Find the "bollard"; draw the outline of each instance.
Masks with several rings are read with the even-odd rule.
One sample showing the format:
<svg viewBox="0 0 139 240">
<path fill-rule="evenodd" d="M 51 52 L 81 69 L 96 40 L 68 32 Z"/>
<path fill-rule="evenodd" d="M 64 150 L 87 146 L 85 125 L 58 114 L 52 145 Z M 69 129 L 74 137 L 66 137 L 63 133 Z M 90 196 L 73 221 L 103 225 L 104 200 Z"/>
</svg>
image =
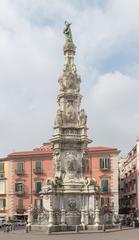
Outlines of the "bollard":
<svg viewBox="0 0 139 240">
<path fill-rule="evenodd" d="M 78 225 L 76 225 L 75 228 L 75 232 L 78 233 L 79 231 Z"/>
<path fill-rule="evenodd" d="M 28 225 L 26 225 L 25 229 L 25 233 L 28 233 L 29 232 Z"/>
<path fill-rule="evenodd" d="M 122 225 L 123 224 L 119 223 L 119 230 L 122 230 Z"/>
<path fill-rule="evenodd" d="M 102 226 L 102 231 L 105 232 L 106 230 L 104 223 Z"/>
<path fill-rule="evenodd" d="M 6 226 L 6 232 L 9 232 L 10 228 L 9 230 L 9 226 Z"/>
<path fill-rule="evenodd" d="M 47 233 L 48 235 L 51 234 L 51 227 L 48 227 Z"/>
<path fill-rule="evenodd" d="M 28 224 L 28 230 L 31 231 L 31 224 Z"/>
<path fill-rule="evenodd" d="M 132 222 L 132 227 L 135 228 L 135 221 Z"/>
</svg>

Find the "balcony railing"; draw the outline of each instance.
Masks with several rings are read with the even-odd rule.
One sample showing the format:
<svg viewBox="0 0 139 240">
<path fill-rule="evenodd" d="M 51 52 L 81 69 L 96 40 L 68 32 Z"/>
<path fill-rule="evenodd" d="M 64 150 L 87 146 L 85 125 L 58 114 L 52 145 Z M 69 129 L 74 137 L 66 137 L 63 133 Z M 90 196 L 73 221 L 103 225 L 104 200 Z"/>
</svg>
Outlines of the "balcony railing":
<svg viewBox="0 0 139 240">
<path fill-rule="evenodd" d="M 15 172 L 17 175 L 23 175 L 24 173 L 24 169 L 16 169 Z"/>
<path fill-rule="evenodd" d="M 43 173 L 43 169 L 41 168 L 37 168 L 33 169 L 33 172 L 36 174 L 42 174 Z"/>
<path fill-rule="evenodd" d="M 26 211 L 24 207 L 25 206 L 20 206 L 20 205 L 16 207 L 16 212 L 22 214 L 20 213 L 24 213 Z"/>
<path fill-rule="evenodd" d="M 3 178 L 5 178 L 5 176 L 4 172 L 0 172 L 0 176 L 1 180 Z"/>
<path fill-rule="evenodd" d="M 25 193 L 25 191 L 23 190 L 18 191 L 14 192 L 18 195 L 24 195 Z"/>
<path fill-rule="evenodd" d="M 36 190 L 34 190 L 33 193 L 35 195 L 40 195 L 41 189 L 39 192 Z"/>
</svg>

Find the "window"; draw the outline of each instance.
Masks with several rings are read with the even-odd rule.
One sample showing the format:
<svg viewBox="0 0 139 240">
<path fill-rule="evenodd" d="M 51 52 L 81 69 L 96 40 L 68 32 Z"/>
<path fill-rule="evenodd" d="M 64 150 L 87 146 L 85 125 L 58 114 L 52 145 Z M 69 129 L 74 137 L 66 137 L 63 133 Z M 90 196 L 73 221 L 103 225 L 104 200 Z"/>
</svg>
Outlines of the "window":
<svg viewBox="0 0 139 240">
<path fill-rule="evenodd" d="M 19 209 L 23 209 L 23 199 L 18 199 L 18 203 L 17 208 Z"/>
<path fill-rule="evenodd" d="M 108 179 L 102 179 L 101 182 L 101 191 L 104 192 L 108 192 Z"/>
<path fill-rule="evenodd" d="M 0 173 L 4 173 L 4 163 L 2 162 L 0 162 Z"/>
<path fill-rule="evenodd" d="M 108 170 L 110 166 L 109 167 L 110 163 L 110 159 L 108 158 L 100 158 L 100 168 L 103 170 Z"/>
<path fill-rule="evenodd" d="M 39 181 L 35 183 L 35 193 L 39 193 L 41 191 L 42 183 Z"/>
<path fill-rule="evenodd" d="M 34 172 L 35 174 L 39 174 L 42 173 L 42 161 L 41 160 L 37 160 L 35 163 L 35 167 Z"/>
<path fill-rule="evenodd" d="M 24 190 L 24 184 L 22 183 L 16 183 L 15 187 L 15 191 L 18 192 L 23 192 Z"/>
<path fill-rule="evenodd" d="M 0 199 L 0 210 L 4 210 L 6 207 L 6 199 Z"/>
<path fill-rule="evenodd" d="M 35 208 L 39 208 L 39 209 L 43 207 L 43 204 L 42 199 L 35 199 Z"/>
<path fill-rule="evenodd" d="M 0 194 L 6 194 L 6 184 L 5 180 L 0 180 Z"/>
<path fill-rule="evenodd" d="M 105 206 L 109 206 L 109 198 L 107 197 L 103 198 L 101 198 L 101 207 Z"/>
<path fill-rule="evenodd" d="M 17 172 L 23 173 L 24 169 L 24 162 L 17 162 Z"/>
<path fill-rule="evenodd" d="M 37 160 L 35 163 L 35 169 L 37 170 L 41 170 L 42 162 L 41 160 Z"/>
</svg>

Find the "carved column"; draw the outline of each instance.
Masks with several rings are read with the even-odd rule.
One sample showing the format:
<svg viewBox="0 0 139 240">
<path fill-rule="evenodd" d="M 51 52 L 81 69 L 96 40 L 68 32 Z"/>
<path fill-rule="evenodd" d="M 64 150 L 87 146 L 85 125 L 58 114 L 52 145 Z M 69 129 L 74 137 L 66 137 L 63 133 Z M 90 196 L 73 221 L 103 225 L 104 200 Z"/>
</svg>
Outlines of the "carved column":
<svg viewBox="0 0 139 240">
<path fill-rule="evenodd" d="M 95 213 L 95 219 L 94 224 L 98 226 L 100 224 L 100 220 L 99 211 L 100 213 L 98 205 L 98 200 L 96 200 L 96 204 Z"/>
<path fill-rule="evenodd" d="M 81 225 L 85 226 L 85 209 L 82 209 L 81 212 Z"/>
<path fill-rule="evenodd" d="M 52 196 L 50 196 L 50 203 L 49 216 L 49 226 L 53 226 L 54 222 L 54 218 L 53 214 L 54 212 L 52 206 Z"/>
<path fill-rule="evenodd" d="M 54 222 L 53 213 L 53 209 L 51 207 L 49 210 L 49 226 L 53 226 Z"/>
<path fill-rule="evenodd" d="M 65 212 L 66 212 L 64 208 L 62 208 L 61 211 L 61 224 L 64 225 L 65 225 Z"/>
</svg>

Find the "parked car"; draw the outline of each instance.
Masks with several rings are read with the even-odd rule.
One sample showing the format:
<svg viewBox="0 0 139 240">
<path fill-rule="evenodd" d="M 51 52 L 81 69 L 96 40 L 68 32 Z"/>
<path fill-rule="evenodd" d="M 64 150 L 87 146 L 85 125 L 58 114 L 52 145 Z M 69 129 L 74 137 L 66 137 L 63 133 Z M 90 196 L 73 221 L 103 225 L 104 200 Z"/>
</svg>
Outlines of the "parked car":
<svg viewBox="0 0 139 240">
<path fill-rule="evenodd" d="M 20 220 L 15 220 L 11 222 L 13 223 L 11 224 L 14 224 L 16 226 L 25 226 L 26 224 L 24 221 Z"/>
</svg>

